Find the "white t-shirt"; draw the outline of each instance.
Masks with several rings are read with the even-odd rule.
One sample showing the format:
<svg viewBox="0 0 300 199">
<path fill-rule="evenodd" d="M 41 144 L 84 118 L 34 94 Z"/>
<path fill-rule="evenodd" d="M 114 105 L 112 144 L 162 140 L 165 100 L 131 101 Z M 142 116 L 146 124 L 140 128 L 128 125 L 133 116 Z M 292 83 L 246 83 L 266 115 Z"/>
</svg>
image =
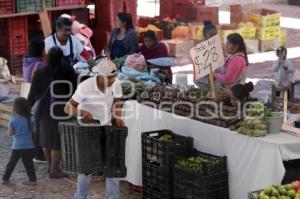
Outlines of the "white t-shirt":
<svg viewBox="0 0 300 199">
<path fill-rule="evenodd" d="M 72 97 L 72 99 L 78 103 L 78 108 L 86 111 L 90 112 L 95 120 L 99 120 L 102 125 L 111 125 L 112 113 L 112 107 L 114 98 L 121 98 L 123 94 L 122 91 L 121 83 L 117 78 L 112 86 L 106 89 L 105 93 L 101 92 L 98 88 L 97 83 L 97 77 L 92 77 L 79 84 L 76 91 Z"/>
<path fill-rule="evenodd" d="M 75 58 L 79 61 L 85 61 L 85 59 L 80 55 L 82 52 L 84 48 L 82 44 L 80 42 L 75 36 L 71 35 L 71 38 L 73 46 L 73 50 L 74 58 Z M 66 45 L 61 45 L 61 44 L 57 38 L 55 33 L 55 37 L 57 45 L 57 46 L 61 48 L 64 54 L 64 56 L 69 56 L 70 54 L 70 40 L 67 41 Z M 49 49 L 56 46 L 53 39 L 52 35 L 45 39 L 45 51 L 47 55 L 48 53 Z"/>
</svg>

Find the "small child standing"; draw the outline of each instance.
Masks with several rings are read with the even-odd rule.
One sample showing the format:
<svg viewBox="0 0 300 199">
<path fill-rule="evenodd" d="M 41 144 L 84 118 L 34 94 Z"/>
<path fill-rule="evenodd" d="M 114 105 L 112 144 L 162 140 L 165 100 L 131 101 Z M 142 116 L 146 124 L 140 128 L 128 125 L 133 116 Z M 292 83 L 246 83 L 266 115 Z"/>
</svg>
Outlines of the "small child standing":
<svg viewBox="0 0 300 199">
<path fill-rule="evenodd" d="M 14 169 L 20 158 L 21 158 L 25 167 L 29 181 L 23 182 L 24 185 L 35 186 L 36 184 L 36 176 L 33 163 L 34 147 L 33 142 L 32 135 L 35 131 L 35 126 L 31 120 L 31 108 L 29 102 L 24 98 L 21 97 L 16 99 L 13 106 L 14 116 L 9 122 L 7 134 L 13 136 L 13 141 L 11 149 L 12 149 L 12 153 L 4 174 L 2 180 L 2 184 L 5 185 L 9 184 L 9 180 Z"/>
</svg>

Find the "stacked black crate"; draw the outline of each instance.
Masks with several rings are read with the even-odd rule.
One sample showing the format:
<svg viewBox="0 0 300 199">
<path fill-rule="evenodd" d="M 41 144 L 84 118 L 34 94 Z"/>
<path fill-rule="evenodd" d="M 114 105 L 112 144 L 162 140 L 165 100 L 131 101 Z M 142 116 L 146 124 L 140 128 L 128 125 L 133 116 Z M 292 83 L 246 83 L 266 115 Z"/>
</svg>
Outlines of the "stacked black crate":
<svg viewBox="0 0 300 199">
<path fill-rule="evenodd" d="M 146 132 L 142 134 L 142 162 L 143 190 L 144 188 L 143 197 L 145 199 L 160 199 L 162 198 L 167 199 L 172 198 L 172 172 L 175 162 L 182 157 L 183 157 L 190 153 L 193 149 L 193 138 L 184 136 L 178 135 L 168 130 L 159 130 L 161 131 Z"/>
</svg>

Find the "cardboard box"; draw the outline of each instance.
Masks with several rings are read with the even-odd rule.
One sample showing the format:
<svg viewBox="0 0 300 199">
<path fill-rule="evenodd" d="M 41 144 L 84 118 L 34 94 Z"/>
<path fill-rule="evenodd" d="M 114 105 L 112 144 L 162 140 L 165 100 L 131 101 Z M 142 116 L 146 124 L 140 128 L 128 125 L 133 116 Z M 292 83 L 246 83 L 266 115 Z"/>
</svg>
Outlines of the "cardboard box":
<svg viewBox="0 0 300 199">
<path fill-rule="evenodd" d="M 280 20 L 281 14 L 278 12 L 273 10 L 263 9 L 257 9 L 248 13 L 248 17 L 251 21 L 260 26 L 266 26 L 264 27 L 273 26 L 280 26 Z"/>
<path fill-rule="evenodd" d="M 259 51 L 259 40 L 257 39 L 245 39 L 244 41 L 246 45 L 247 51 L 247 53 L 251 54 L 256 53 L 260 52 Z"/>
<path fill-rule="evenodd" d="M 260 40 L 260 51 L 264 52 L 268 51 L 272 51 L 278 49 L 276 48 L 280 47 L 280 38 L 279 37 L 272 40 Z"/>
<path fill-rule="evenodd" d="M 203 24 L 195 23 L 190 23 L 189 25 L 192 38 L 193 39 L 199 40 L 203 40 L 204 39 L 203 30 L 204 25 Z"/>
<path fill-rule="evenodd" d="M 240 33 L 244 39 L 254 39 L 256 38 L 257 28 L 255 27 L 240 27 L 239 30 Z"/>
<path fill-rule="evenodd" d="M 287 37 L 287 30 L 281 29 L 280 36 L 280 46 L 285 46 L 286 45 Z"/>
<path fill-rule="evenodd" d="M 220 36 L 222 40 L 226 43 L 227 36 L 233 33 L 237 33 L 241 34 L 240 30 L 239 29 L 237 24 L 227 24 L 229 25 L 224 25 L 220 26 L 221 31 L 220 32 Z"/>
<path fill-rule="evenodd" d="M 280 32 L 281 30 L 279 26 L 273 26 L 271 27 L 260 27 L 258 30 L 258 39 L 263 40 L 271 40 L 276 38 L 280 36 Z"/>
<path fill-rule="evenodd" d="M 175 40 L 168 40 L 164 41 L 168 46 L 169 54 L 170 56 L 174 56 L 178 57 L 183 56 L 189 56 L 189 53 L 190 49 L 194 47 L 194 40 L 177 40 L 173 39 Z"/>
</svg>

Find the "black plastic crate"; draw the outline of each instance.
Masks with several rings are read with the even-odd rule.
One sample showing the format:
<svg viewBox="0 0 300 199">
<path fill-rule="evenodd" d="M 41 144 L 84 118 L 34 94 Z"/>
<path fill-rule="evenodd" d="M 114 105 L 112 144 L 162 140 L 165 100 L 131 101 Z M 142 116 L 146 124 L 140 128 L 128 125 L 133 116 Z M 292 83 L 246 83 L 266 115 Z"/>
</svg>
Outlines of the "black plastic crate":
<svg viewBox="0 0 300 199">
<path fill-rule="evenodd" d="M 173 198 L 171 197 L 171 193 L 166 191 L 161 191 L 147 187 L 143 187 L 143 199 L 169 199 Z"/>
<path fill-rule="evenodd" d="M 191 171 L 183 169 L 173 168 L 173 193 L 174 199 L 227 199 L 229 198 L 228 183 L 228 176 L 226 162 L 226 157 L 220 157 L 196 151 L 194 151 L 189 157 L 199 156 L 204 158 L 208 160 L 207 165 L 203 169 L 202 174 L 195 173 Z"/>
<path fill-rule="evenodd" d="M 143 161 L 142 164 L 142 177 L 143 187 L 148 187 L 154 189 L 156 189 L 160 191 L 164 191 L 172 193 L 172 170 L 166 167 L 162 167 L 153 163 L 150 163 L 146 161 Z"/>
<path fill-rule="evenodd" d="M 178 157 L 183 157 L 193 151 L 193 138 L 184 136 L 178 135 L 169 130 L 160 130 L 158 131 L 146 132 L 142 134 L 142 155 L 143 161 L 148 161 L 152 163 L 155 163 L 163 167 L 173 168 L 172 167 Z M 159 138 L 166 135 L 171 135 L 172 139 L 171 141 L 160 141 Z"/>
<path fill-rule="evenodd" d="M 127 127 L 103 126 L 103 130 L 105 133 L 105 138 L 106 142 L 105 143 L 106 147 L 105 152 L 105 167 L 103 172 L 106 177 L 114 177 L 119 178 L 126 177 L 127 173 L 127 169 L 125 163 L 125 155 L 126 139 L 128 134 L 128 130 Z"/>
<path fill-rule="evenodd" d="M 176 158 L 179 159 L 186 159 L 192 157 L 200 157 L 204 158 L 208 161 L 203 169 L 203 175 L 213 175 L 217 173 L 226 173 L 227 171 L 227 159 L 225 156 L 221 157 L 222 156 L 217 156 L 210 154 L 198 151 L 195 148 L 193 151 L 187 154 L 186 154 L 180 158 Z"/>
<path fill-rule="evenodd" d="M 61 138 L 62 162 L 62 167 L 65 172 L 75 175 L 79 173 L 95 173 L 103 171 L 103 153 L 102 146 L 104 137 L 100 126 L 95 125 L 97 124 L 87 126 L 85 125 L 81 125 L 76 121 L 69 121 L 65 122 L 60 122 L 58 126 Z"/>
</svg>

